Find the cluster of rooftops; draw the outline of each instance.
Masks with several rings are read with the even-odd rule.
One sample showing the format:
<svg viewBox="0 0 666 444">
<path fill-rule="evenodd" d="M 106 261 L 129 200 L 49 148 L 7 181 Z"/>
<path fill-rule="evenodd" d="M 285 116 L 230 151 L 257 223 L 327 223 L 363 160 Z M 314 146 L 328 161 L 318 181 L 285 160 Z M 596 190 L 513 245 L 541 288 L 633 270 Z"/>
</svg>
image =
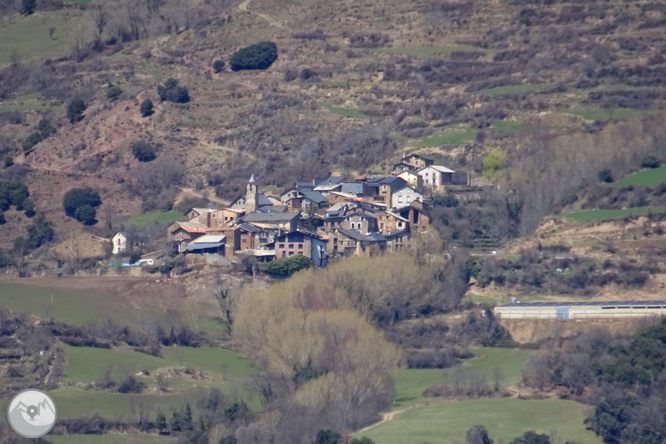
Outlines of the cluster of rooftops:
<svg viewBox="0 0 666 444">
<path fill-rule="evenodd" d="M 187 220 L 174 223 L 168 230 L 168 239 L 177 244 L 179 252 L 215 252 L 229 256 L 239 252 L 253 253 L 264 258 L 271 256 L 266 251 L 275 250 L 276 257 L 293 254 L 289 249 L 295 246 L 294 253 L 304 247 L 302 254 L 310 254 L 302 244 L 318 245 L 320 258 L 322 248 L 328 254 L 370 254 L 381 251 L 402 249 L 414 232 L 425 229 L 430 221 L 428 196 L 446 191 L 443 187 L 469 184 L 469 176 L 435 164 L 433 160 L 416 153 L 402 158 L 395 166 L 391 174 L 386 176 L 363 176 L 352 179 L 339 175 L 332 175 L 328 178 L 297 182 L 279 195 L 266 195 L 258 192 L 257 180 L 253 174 L 248 182 L 245 194 L 237 197 L 225 208 L 216 208 L 211 204 L 206 208 L 193 208 L 185 214 Z M 297 236 L 287 236 L 291 233 L 301 233 Z M 288 251 L 280 251 L 285 244 Z"/>
</svg>

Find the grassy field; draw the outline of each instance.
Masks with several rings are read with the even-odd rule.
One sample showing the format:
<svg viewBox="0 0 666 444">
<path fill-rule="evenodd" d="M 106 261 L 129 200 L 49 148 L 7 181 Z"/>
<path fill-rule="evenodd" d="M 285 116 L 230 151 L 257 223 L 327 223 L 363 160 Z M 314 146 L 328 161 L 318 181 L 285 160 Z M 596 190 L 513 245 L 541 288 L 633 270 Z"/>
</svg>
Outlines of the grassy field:
<svg viewBox="0 0 666 444">
<path fill-rule="evenodd" d="M 72 29 L 84 13 L 82 11 L 62 10 L 49 12 L 39 12 L 26 17 L 17 15 L 10 23 L 6 22 L 0 27 L 0 40 L 2 44 L 0 48 L 0 65 L 7 64 L 12 60 L 12 55 L 16 54 L 23 60 L 29 60 L 48 57 L 57 58 L 68 54 L 70 50 L 70 40 L 67 34 L 67 29 Z M 49 38 L 49 31 L 50 27 L 55 27 L 53 38 Z"/>
<path fill-rule="evenodd" d="M 627 176 L 608 185 L 610 186 L 619 187 L 631 185 L 646 186 L 652 188 L 657 187 L 660 183 L 665 182 L 666 184 L 666 166 L 660 166 L 662 167 L 651 169 L 645 169 Z"/>
<path fill-rule="evenodd" d="M 521 121 L 507 120 L 496 120 L 489 128 L 489 130 L 499 132 L 512 132 L 522 130 L 526 126 L 525 122 Z"/>
<path fill-rule="evenodd" d="M 163 358 L 156 357 L 130 350 L 114 349 L 110 350 L 84 347 L 77 347 L 65 346 L 66 358 L 65 381 L 74 382 L 92 382 L 99 380 L 107 366 L 112 366 L 114 377 L 119 378 L 129 373 L 135 374 L 143 370 L 151 371 L 159 368 L 179 366 L 184 366 L 223 376 L 227 379 L 242 379 L 250 375 L 253 370 L 251 363 L 241 356 L 228 350 L 205 347 L 198 348 L 178 347 L 169 347 L 162 350 Z"/>
<path fill-rule="evenodd" d="M 533 84 L 529 84 L 511 85 L 498 87 L 489 89 L 485 91 L 486 94 L 491 95 L 497 95 L 519 93 L 528 93 L 540 91 L 547 88 L 552 85 L 549 83 L 535 83 Z"/>
<path fill-rule="evenodd" d="M 406 406 L 434 400 L 432 398 L 423 398 L 421 395 L 426 389 L 443 381 L 445 376 L 452 375 L 454 369 L 400 369 L 396 375 L 396 389 L 392 409 L 404 408 Z M 532 351 L 491 348 L 481 348 L 473 350 L 475 357 L 471 359 L 463 361 L 463 365 L 466 365 L 490 376 L 494 367 L 498 366 L 502 369 L 505 376 L 504 385 L 515 385 L 520 378 L 522 369 Z"/>
<path fill-rule="evenodd" d="M 55 319 L 74 324 L 83 324 L 90 321 L 100 321 L 115 312 L 115 310 L 108 311 L 113 301 L 91 298 L 86 293 L 71 291 L 65 291 L 57 289 L 52 290 L 42 287 L 37 287 L 11 282 L 3 282 L 0 286 L 0 306 L 13 310 L 27 312 L 42 317 L 48 314 Z M 118 312 L 124 311 L 120 306 L 116 308 Z M 127 317 L 133 318 L 132 314 L 126 313 Z M 51 305 L 51 295 L 53 295 L 53 305 Z"/>
<path fill-rule="evenodd" d="M 59 418 L 71 418 L 85 416 L 90 416 L 96 413 L 105 418 L 126 421 L 136 420 L 136 414 L 132 410 L 132 406 L 139 398 L 145 405 L 150 406 L 151 418 L 156 415 L 157 411 L 167 412 L 179 406 L 185 406 L 186 402 L 191 402 L 194 397 L 194 393 L 154 394 L 143 394 L 139 395 L 112 393 L 88 390 L 59 390 L 49 392 L 57 407 Z"/>
<path fill-rule="evenodd" d="M 555 429 L 563 441 L 577 442 L 583 444 L 598 444 L 602 442 L 591 432 L 586 430 L 583 421 L 585 417 L 584 406 L 574 402 L 555 399 L 541 400 L 522 400 L 511 398 L 492 398 L 445 403 L 409 410 L 395 416 L 392 420 L 378 425 L 357 435 L 370 437 L 374 442 L 384 444 L 424 443 L 433 444 L 448 444 L 455 441 L 463 441 L 467 430 L 475 425 L 482 424 L 488 429 L 490 437 L 496 441 L 500 438 L 507 442 L 529 430 L 545 433 Z"/>
<path fill-rule="evenodd" d="M 66 436 L 52 435 L 45 437 L 54 444 L 170 444 L 178 442 L 176 437 L 158 436 L 142 434 L 116 434 L 114 435 L 68 435 Z"/>
<path fill-rule="evenodd" d="M 350 108 L 339 107 L 329 103 L 325 102 L 321 102 L 320 105 L 322 108 L 334 114 L 345 117 L 361 119 L 366 119 L 369 118 L 358 110 Z"/>
<path fill-rule="evenodd" d="M 446 145 L 462 145 L 471 142 L 475 139 L 477 131 L 472 129 L 460 129 L 458 130 L 452 130 L 433 135 L 420 139 L 415 143 L 408 143 L 408 145 L 423 148 L 436 147 Z"/>
<path fill-rule="evenodd" d="M 640 216 L 650 214 L 660 214 L 666 212 L 666 208 L 662 207 L 637 207 L 633 208 L 630 208 L 614 210 L 603 210 L 597 209 L 566 212 L 561 213 L 561 216 L 575 220 L 580 222 L 622 218 L 630 216 Z"/>
<path fill-rule="evenodd" d="M 606 120 L 611 118 L 616 119 L 624 119 L 637 118 L 654 113 L 654 111 L 642 111 L 633 109 L 621 108 L 616 108 L 611 110 L 595 108 L 579 108 L 581 109 L 564 110 L 563 113 L 575 115 L 585 119 L 594 121 L 597 120 Z"/>
<path fill-rule="evenodd" d="M 170 224 L 176 221 L 183 220 L 184 218 L 183 214 L 175 210 L 169 211 L 157 211 L 140 214 L 136 214 L 121 222 L 127 226 L 132 226 L 140 228 L 156 223 L 161 224 Z"/>
</svg>

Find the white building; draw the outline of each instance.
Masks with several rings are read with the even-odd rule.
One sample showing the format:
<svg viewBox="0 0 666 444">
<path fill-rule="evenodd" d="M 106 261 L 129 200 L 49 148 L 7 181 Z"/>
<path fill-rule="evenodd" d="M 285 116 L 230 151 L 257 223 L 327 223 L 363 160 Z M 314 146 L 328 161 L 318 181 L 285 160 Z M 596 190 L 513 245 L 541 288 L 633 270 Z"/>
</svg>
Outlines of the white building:
<svg viewBox="0 0 666 444">
<path fill-rule="evenodd" d="M 422 179 L 423 186 L 430 189 L 435 192 L 445 192 L 445 186 L 458 185 L 469 185 L 470 176 L 466 173 L 458 173 L 451 169 L 443 166 L 435 165 L 430 165 L 416 172 Z"/>
<path fill-rule="evenodd" d="M 408 205 L 414 201 L 419 201 L 423 202 L 423 194 L 410 187 L 405 187 L 393 193 L 391 197 L 391 208 L 397 208 L 402 207 Z"/>
<path fill-rule="evenodd" d="M 117 232 L 112 238 L 112 254 L 119 254 L 124 253 L 128 251 L 128 247 L 139 247 L 143 246 L 147 243 L 148 237 L 145 233 L 139 232 L 132 233 L 126 232 Z"/>
</svg>

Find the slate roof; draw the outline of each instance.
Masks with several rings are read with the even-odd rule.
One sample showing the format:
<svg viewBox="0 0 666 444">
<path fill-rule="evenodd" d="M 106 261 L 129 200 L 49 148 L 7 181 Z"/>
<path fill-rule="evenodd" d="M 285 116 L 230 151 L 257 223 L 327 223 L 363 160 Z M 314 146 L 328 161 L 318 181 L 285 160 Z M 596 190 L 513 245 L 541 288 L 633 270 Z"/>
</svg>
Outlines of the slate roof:
<svg viewBox="0 0 666 444">
<path fill-rule="evenodd" d="M 188 212 L 193 210 L 200 214 L 199 215 L 207 213 L 211 213 L 217 211 L 217 209 L 211 208 L 191 208 Z"/>
<path fill-rule="evenodd" d="M 449 168 L 439 165 L 431 165 L 428 167 L 422 168 L 419 172 L 424 170 L 428 168 L 430 168 L 434 169 L 439 172 L 444 173 L 454 173 L 455 171 Z"/>
<path fill-rule="evenodd" d="M 282 223 L 289 222 L 300 217 L 299 213 L 273 213 L 251 212 L 241 217 L 242 222 L 248 222 L 271 223 Z"/>
<path fill-rule="evenodd" d="M 355 230 L 339 229 L 337 231 L 345 236 L 357 241 L 376 242 L 385 241 L 387 240 L 385 236 L 379 233 L 369 233 L 367 236 Z"/>
<path fill-rule="evenodd" d="M 343 193 L 350 194 L 354 195 L 363 194 L 363 183 L 361 182 L 343 182 L 342 185 L 341 192 Z"/>
<path fill-rule="evenodd" d="M 403 179 L 396 176 L 386 176 L 388 177 L 383 177 L 370 179 L 366 181 L 366 184 L 372 187 L 378 187 L 381 185 L 388 185 L 392 184 L 397 181 L 401 181 L 404 182 L 404 180 Z"/>
<path fill-rule="evenodd" d="M 332 185 L 337 184 L 343 181 L 345 177 L 341 176 L 330 176 L 329 178 L 325 179 L 315 179 L 315 186 L 328 185 Z"/>
<path fill-rule="evenodd" d="M 398 230 L 385 235 L 385 236 L 387 240 L 391 240 L 392 239 L 406 236 L 410 236 L 410 232 L 407 230 Z"/>
<path fill-rule="evenodd" d="M 263 213 L 283 213 L 288 212 L 288 207 L 284 206 L 277 205 L 263 205 L 265 206 L 260 206 L 259 211 Z"/>
<path fill-rule="evenodd" d="M 327 201 L 327 200 L 320 192 L 311 190 L 303 189 L 298 189 L 297 191 L 303 195 L 303 197 L 317 204 L 320 204 Z"/>
<path fill-rule="evenodd" d="M 192 241 L 186 245 L 180 248 L 183 251 L 192 251 L 208 249 L 213 248 L 218 248 L 226 244 L 226 237 L 223 235 L 205 235 Z"/>
<path fill-rule="evenodd" d="M 204 225 L 196 222 L 175 222 L 179 227 L 188 232 L 193 233 L 205 233 L 208 229 L 209 228 Z"/>
<path fill-rule="evenodd" d="M 314 187 L 314 191 L 324 192 L 331 191 L 332 191 L 341 187 L 343 185 L 339 183 L 335 184 L 331 184 L 321 185 Z"/>
<path fill-rule="evenodd" d="M 422 159 L 426 161 L 431 161 L 431 162 L 435 161 L 433 159 L 423 155 L 415 153 L 412 153 L 402 158 L 402 162 L 403 161 L 410 158 L 415 157 Z"/>
<path fill-rule="evenodd" d="M 262 231 L 261 229 L 253 225 L 244 223 L 242 223 L 237 226 L 251 233 L 258 233 Z"/>
<path fill-rule="evenodd" d="M 325 216 L 327 219 L 334 218 L 342 218 L 345 214 L 349 207 L 349 204 L 345 202 L 341 202 L 334 205 L 328 209 Z"/>
</svg>

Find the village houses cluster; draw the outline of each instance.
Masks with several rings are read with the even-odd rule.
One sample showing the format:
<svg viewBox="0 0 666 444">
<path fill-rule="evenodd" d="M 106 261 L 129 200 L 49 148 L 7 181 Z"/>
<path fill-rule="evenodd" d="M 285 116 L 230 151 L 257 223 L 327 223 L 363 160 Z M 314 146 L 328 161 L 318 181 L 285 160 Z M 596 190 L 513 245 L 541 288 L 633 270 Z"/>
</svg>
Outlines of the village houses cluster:
<svg viewBox="0 0 666 444">
<path fill-rule="evenodd" d="M 205 208 L 191 208 L 184 216 L 185 220 L 174 223 L 167 228 L 167 239 L 179 254 L 191 254 L 223 256 L 231 260 L 242 254 L 255 256 L 258 261 L 266 262 L 276 258 L 285 258 L 300 254 L 310 258 L 316 267 L 325 267 L 330 256 L 365 256 L 404 249 L 415 234 L 424 230 L 430 225 L 429 195 L 444 193 L 450 187 L 468 186 L 470 181 L 468 173 L 458 173 L 446 167 L 435 165 L 432 159 L 416 154 L 403 157 L 393 168 L 392 175 L 380 177 L 363 176 L 352 180 L 339 176 L 298 183 L 278 196 L 263 195 L 259 192 L 257 180 L 254 175 L 248 181 L 245 194 L 238 197 L 226 208 L 216 208 L 211 204 Z M 113 237 L 113 253 L 122 253 L 128 250 L 128 237 L 121 232 Z M 142 241 L 140 236 L 133 241 Z"/>
</svg>

